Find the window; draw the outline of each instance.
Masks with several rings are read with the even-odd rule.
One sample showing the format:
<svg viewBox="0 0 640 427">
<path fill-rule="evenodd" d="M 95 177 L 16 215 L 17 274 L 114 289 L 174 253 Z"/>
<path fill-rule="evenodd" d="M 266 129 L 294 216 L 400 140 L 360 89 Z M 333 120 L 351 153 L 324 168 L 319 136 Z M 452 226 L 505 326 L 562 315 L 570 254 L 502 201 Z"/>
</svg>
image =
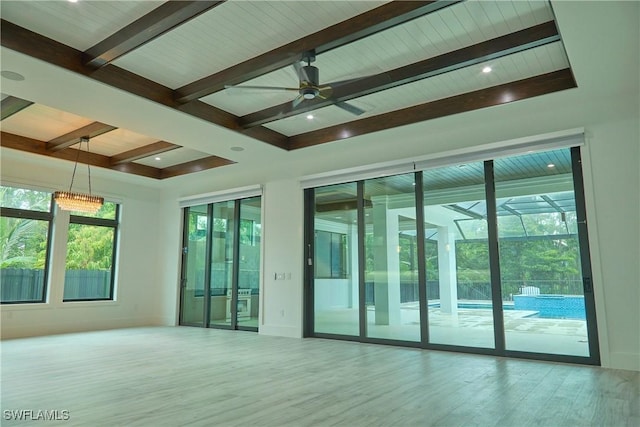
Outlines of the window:
<svg viewBox="0 0 640 427">
<path fill-rule="evenodd" d="M 348 278 L 347 259 L 347 234 L 316 230 L 316 241 L 315 245 L 316 249 L 316 278 Z"/>
<path fill-rule="evenodd" d="M 44 302 L 46 298 L 46 290 L 52 222 L 53 217 L 50 193 L 12 187 L 2 186 L 0 190 L 0 303 L 25 303 Z"/>
<path fill-rule="evenodd" d="M 105 202 L 101 209 L 95 214 L 71 212 L 68 233 L 64 290 L 64 301 L 99 300 L 113 300 L 113 293 L 115 273 L 115 260 L 119 211 L 119 206 L 111 202 Z"/>
</svg>

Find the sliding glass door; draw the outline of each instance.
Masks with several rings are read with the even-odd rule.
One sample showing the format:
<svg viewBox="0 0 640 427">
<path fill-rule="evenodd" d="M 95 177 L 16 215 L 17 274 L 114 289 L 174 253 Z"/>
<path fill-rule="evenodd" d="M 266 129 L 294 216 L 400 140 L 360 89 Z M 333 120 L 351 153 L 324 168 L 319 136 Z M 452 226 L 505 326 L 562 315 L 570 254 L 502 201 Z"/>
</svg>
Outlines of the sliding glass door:
<svg viewBox="0 0 640 427">
<path fill-rule="evenodd" d="M 236 230 L 235 209 L 235 201 L 213 203 L 213 213 L 210 270 L 210 281 L 209 326 L 226 326 L 231 327 L 233 312 L 231 303 L 234 289 L 235 251 Z"/>
<path fill-rule="evenodd" d="M 491 286 L 484 167 L 483 162 L 478 162 L 427 170 L 423 172 L 423 193 L 425 229 L 425 261 L 427 286 L 429 342 L 435 344 L 485 348 L 494 348 L 493 294 Z"/>
<path fill-rule="evenodd" d="M 567 149 L 494 160 L 494 166 L 500 263 L 500 278 L 504 309 L 504 325 L 507 350 L 571 355 L 588 357 L 590 353 L 585 302 L 583 269 L 581 263 L 581 249 L 578 234 L 578 218 L 571 152 Z M 523 165 L 529 165 L 523 172 Z"/>
<path fill-rule="evenodd" d="M 599 357 L 590 267 L 579 148 L 557 150 L 441 167 L 415 172 L 311 189 L 307 191 L 307 227 L 313 227 L 306 233 L 309 255 L 307 269 L 309 335 L 372 342 L 393 342 L 411 346 L 594 364 L 599 364 Z"/>
<path fill-rule="evenodd" d="M 182 266 L 180 324 L 187 325 L 238 329 L 257 330 L 258 322 L 261 225 L 261 196 L 246 199 L 220 202 L 185 208 L 184 213 L 183 259 Z"/>
<path fill-rule="evenodd" d="M 335 335 L 358 336 L 360 332 L 360 301 L 358 264 L 357 187 L 355 183 L 324 187 L 316 190 L 313 202 L 314 215 L 313 230 L 313 246 L 315 255 L 311 262 L 313 282 L 312 302 L 313 306 L 313 324 L 316 332 Z"/>
<path fill-rule="evenodd" d="M 364 182 L 364 217 L 365 229 L 364 240 L 366 312 L 366 337 L 419 342 L 421 338 L 417 248 L 415 244 L 416 230 L 415 180 L 413 174 L 407 174 L 368 180 Z"/>
</svg>

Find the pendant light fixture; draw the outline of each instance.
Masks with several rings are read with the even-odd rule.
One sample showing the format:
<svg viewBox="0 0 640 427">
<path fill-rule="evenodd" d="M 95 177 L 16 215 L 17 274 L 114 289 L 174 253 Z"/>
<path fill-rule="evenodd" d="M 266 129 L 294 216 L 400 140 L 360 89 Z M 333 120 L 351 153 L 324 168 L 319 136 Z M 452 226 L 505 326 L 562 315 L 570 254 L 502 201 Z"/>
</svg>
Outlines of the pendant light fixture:
<svg viewBox="0 0 640 427">
<path fill-rule="evenodd" d="M 82 150 L 82 144 L 86 142 L 86 149 L 89 154 L 89 137 L 82 137 L 80 140 L 80 146 L 78 150 L 71 180 L 69 191 L 58 191 L 54 192 L 54 199 L 57 205 L 63 210 L 90 213 L 95 213 L 100 209 L 104 202 L 104 198 L 92 195 L 91 190 L 91 183 L 90 166 L 87 162 L 88 178 L 88 186 L 89 194 L 72 192 L 73 185 L 78 163 L 79 157 Z"/>
</svg>

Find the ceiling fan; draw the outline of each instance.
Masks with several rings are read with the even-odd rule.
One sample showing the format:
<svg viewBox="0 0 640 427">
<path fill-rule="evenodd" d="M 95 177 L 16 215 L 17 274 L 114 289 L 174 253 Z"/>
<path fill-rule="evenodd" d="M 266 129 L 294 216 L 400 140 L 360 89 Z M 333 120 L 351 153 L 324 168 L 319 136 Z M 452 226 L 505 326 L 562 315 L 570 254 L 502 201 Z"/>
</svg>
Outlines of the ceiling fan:
<svg viewBox="0 0 640 427">
<path fill-rule="evenodd" d="M 329 99 L 333 92 L 333 88 L 353 80 L 338 81 L 321 85 L 319 82 L 319 69 L 310 63 L 316 60 L 314 52 L 307 52 L 303 57 L 301 62 L 294 62 L 293 67 L 299 80 L 299 87 L 258 86 L 238 85 L 226 85 L 224 89 L 243 89 L 260 90 L 283 91 L 293 91 L 298 92 L 298 96 L 292 101 L 292 107 L 295 108 L 306 100 L 312 100 L 317 98 L 324 99 Z M 332 104 L 355 115 L 361 115 L 366 111 L 344 101 L 336 101 Z M 306 65 L 301 64 L 306 61 Z"/>
</svg>

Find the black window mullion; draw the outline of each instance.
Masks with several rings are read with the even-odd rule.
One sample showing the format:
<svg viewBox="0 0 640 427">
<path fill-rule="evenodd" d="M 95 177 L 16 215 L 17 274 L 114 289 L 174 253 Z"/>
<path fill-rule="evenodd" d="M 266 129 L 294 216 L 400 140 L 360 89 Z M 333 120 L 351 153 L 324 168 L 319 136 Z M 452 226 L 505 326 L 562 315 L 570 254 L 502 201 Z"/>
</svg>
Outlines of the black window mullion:
<svg viewBox="0 0 640 427">
<path fill-rule="evenodd" d="M 581 270 L 583 281 L 583 288 L 587 326 L 587 330 L 589 349 L 589 357 L 596 364 L 600 365 L 600 357 L 595 302 L 593 290 L 592 271 L 588 233 L 584 188 L 580 147 L 571 147 L 572 170 L 574 185 L 574 195 L 576 206 L 576 215 L 578 235 L 579 253 L 581 264 Z"/>
<path fill-rule="evenodd" d="M 119 230 L 120 210 L 120 205 L 116 203 L 115 212 L 115 223 L 113 226 L 113 244 L 112 255 L 111 274 L 110 293 L 109 298 L 114 299 L 115 278 L 116 268 L 117 255 L 119 246 L 118 245 Z"/>
<path fill-rule="evenodd" d="M 420 318 L 420 324 L 421 342 L 423 346 L 427 345 L 429 341 L 428 312 L 426 281 L 426 266 L 425 243 L 425 232 L 424 228 L 425 224 L 424 205 L 423 172 L 421 171 L 415 173 L 414 177 L 415 187 L 416 219 L 416 231 L 418 266 L 418 285 Z"/>
<path fill-rule="evenodd" d="M 183 229 L 181 255 L 181 261 L 180 296 L 179 325 L 184 324 L 184 310 L 183 310 L 185 299 L 185 289 L 187 282 L 188 255 L 189 243 L 189 228 L 190 208 L 188 207 L 183 209 Z"/>
<path fill-rule="evenodd" d="M 239 263 L 240 235 L 240 219 L 241 215 L 240 208 L 240 200 L 235 200 L 234 205 L 234 222 L 232 256 L 232 284 L 231 282 L 232 289 L 230 313 L 231 317 L 231 329 L 237 329 L 237 311 L 238 297 Z"/>
<path fill-rule="evenodd" d="M 4 207 L 0 209 L 0 216 L 16 218 L 32 219 L 41 220 L 45 220 L 49 221 L 53 220 L 53 212 L 34 211 L 12 208 L 8 208 Z"/>
<path fill-rule="evenodd" d="M 361 340 L 366 337 L 367 314 L 366 307 L 365 271 L 366 264 L 365 247 L 365 223 L 364 200 L 364 181 L 357 181 L 357 225 L 358 265 L 359 309 L 359 331 Z"/>
<path fill-rule="evenodd" d="M 315 259 L 314 261 L 315 241 L 314 217 L 315 211 L 315 192 L 313 188 L 305 190 L 304 209 L 304 215 L 305 223 L 304 227 L 305 233 L 305 250 L 304 281 L 305 285 L 303 291 L 306 304 L 303 316 L 303 337 L 309 337 L 314 335 L 314 301 Z"/>
<path fill-rule="evenodd" d="M 214 229 L 213 214 L 213 204 L 209 204 L 207 207 L 207 225 L 208 229 L 206 234 L 205 249 L 205 265 L 206 267 L 204 273 L 204 291 L 203 311 L 204 309 L 203 323 L 205 327 L 210 327 L 210 312 L 211 290 L 211 273 L 212 251 L 211 246 L 213 238 Z"/>
<path fill-rule="evenodd" d="M 504 326 L 504 319 L 502 299 L 500 267 L 496 199 L 493 161 L 489 160 L 484 162 L 485 193 L 487 210 L 488 242 L 492 299 L 495 347 L 498 354 L 504 354 L 506 345 Z"/>
</svg>

